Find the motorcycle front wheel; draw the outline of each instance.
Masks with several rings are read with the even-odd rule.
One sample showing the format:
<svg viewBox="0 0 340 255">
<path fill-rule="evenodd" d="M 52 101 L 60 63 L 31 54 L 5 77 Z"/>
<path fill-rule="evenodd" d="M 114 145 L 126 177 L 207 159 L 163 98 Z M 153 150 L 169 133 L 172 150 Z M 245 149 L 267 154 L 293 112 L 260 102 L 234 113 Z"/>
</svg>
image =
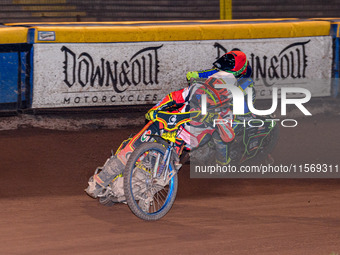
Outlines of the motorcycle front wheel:
<svg viewBox="0 0 340 255">
<path fill-rule="evenodd" d="M 175 173 L 169 181 L 164 181 L 164 173 L 159 176 L 153 173 L 159 169 L 166 151 L 166 148 L 161 144 L 153 142 L 151 143 L 143 143 L 131 154 L 128 161 L 123 174 L 124 180 L 124 191 L 127 203 L 131 211 L 138 217 L 148 221 L 159 220 L 167 214 L 171 208 L 175 200 L 178 186 L 178 177 Z M 172 163 L 170 164 L 169 171 L 175 171 Z"/>
</svg>

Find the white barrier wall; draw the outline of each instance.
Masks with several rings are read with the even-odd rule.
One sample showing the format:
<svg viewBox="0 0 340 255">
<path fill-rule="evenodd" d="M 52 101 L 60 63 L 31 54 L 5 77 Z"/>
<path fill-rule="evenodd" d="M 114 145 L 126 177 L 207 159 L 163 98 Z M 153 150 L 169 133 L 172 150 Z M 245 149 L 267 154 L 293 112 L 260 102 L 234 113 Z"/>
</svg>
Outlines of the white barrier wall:
<svg viewBox="0 0 340 255">
<path fill-rule="evenodd" d="M 332 38 L 328 36 L 313 36 L 308 37 L 261 39 L 227 40 L 139 42 L 123 43 L 70 43 L 34 44 L 34 91 L 32 108 L 39 108 L 118 105 L 149 104 L 154 104 L 171 91 L 183 88 L 186 84 L 185 75 L 188 71 L 211 68 L 212 62 L 226 51 L 238 48 L 245 52 L 253 69 L 253 76 L 256 84 L 257 98 L 271 98 L 272 86 L 301 87 L 309 89 L 313 97 L 329 96 L 331 88 L 332 52 Z"/>
</svg>

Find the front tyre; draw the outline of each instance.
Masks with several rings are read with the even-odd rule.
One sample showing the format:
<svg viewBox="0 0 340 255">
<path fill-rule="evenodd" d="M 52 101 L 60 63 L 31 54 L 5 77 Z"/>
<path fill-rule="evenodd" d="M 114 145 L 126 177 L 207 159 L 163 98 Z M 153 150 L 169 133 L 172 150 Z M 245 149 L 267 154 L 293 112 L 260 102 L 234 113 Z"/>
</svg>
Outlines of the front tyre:
<svg viewBox="0 0 340 255">
<path fill-rule="evenodd" d="M 153 142 L 151 143 L 142 143 L 131 155 L 128 161 L 123 174 L 124 180 L 124 191 L 127 203 L 131 211 L 138 217 L 148 221 L 157 220 L 165 216 L 171 208 L 175 200 L 178 186 L 178 177 L 175 173 L 169 181 L 164 182 L 164 173 L 160 176 L 154 177 L 154 171 L 159 169 L 167 148 L 158 143 Z M 171 163 L 168 171 L 175 171 L 175 169 Z"/>
</svg>

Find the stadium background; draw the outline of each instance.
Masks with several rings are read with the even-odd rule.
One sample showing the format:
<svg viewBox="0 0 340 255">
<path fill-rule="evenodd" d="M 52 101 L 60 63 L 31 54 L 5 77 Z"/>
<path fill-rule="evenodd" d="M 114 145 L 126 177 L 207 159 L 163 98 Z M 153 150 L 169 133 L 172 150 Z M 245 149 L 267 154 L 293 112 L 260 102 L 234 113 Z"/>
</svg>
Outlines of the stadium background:
<svg viewBox="0 0 340 255">
<path fill-rule="evenodd" d="M 179 175 L 179 191 L 177 199 L 170 213 L 159 222 L 145 223 L 136 218 L 124 204 L 108 208 L 102 206 L 82 193 L 87 180 L 97 166 L 102 165 L 113 150 L 118 147 L 122 139 L 139 130 L 142 123 L 128 128 L 126 122 L 120 124 L 125 127 L 106 130 L 103 122 L 81 122 L 92 117 L 118 119 L 134 112 L 136 116 L 144 116 L 144 109 L 121 107 L 116 111 L 99 109 L 95 112 L 83 114 L 80 109 L 68 113 L 28 112 L 16 111 L 27 108 L 20 99 L 14 107 L 14 117 L 6 117 L 8 111 L 3 111 L 0 120 L 1 129 L 12 129 L 0 132 L 0 254 L 11 254 L 171 254 L 320 254 L 335 255 L 340 253 L 340 220 L 340 179 L 266 179 L 213 180 L 189 179 L 189 167 L 185 165 Z M 86 1 L 3 0 L 0 9 L 0 23 L 21 22 L 66 22 L 186 20 L 215 20 L 221 18 L 231 18 L 228 1 Z M 318 113 L 312 117 L 299 119 L 300 126 L 295 129 L 281 129 L 280 140 L 273 154 L 277 164 L 293 164 L 316 163 L 339 164 L 339 123 L 340 119 L 339 98 L 314 98 L 313 107 Z M 245 0 L 232 2 L 232 18 L 237 19 L 289 18 L 312 19 L 339 17 L 339 1 L 281 1 Z M 73 128 L 77 131 L 59 131 Z M 225 9 L 220 13 L 220 5 Z"/>
<path fill-rule="evenodd" d="M 0 22 L 20 22 L 77 21 L 130 21 L 163 20 L 192 20 L 218 19 L 221 17 L 220 12 L 220 6 L 226 10 L 224 18 L 242 19 L 275 18 L 323 18 L 338 17 L 340 10 L 339 2 L 335 0 L 245 0 L 241 1 L 237 0 L 188 0 L 186 1 L 178 0 L 112 0 L 13 0 L 1 0 Z"/>
<path fill-rule="evenodd" d="M 35 22 L 40 21 L 44 22 L 49 21 L 114 21 L 159 20 L 175 20 L 220 19 L 220 5 L 227 10 L 226 18 L 242 19 L 275 18 L 324 18 L 337 17 L 340 12 L 340 7 L 337 0 L 286 0 L 282 1 L 276 0 L 245 0 L 241 1 L 235 0 L 189 0 L 185 1 L 177 0 L 149 0 L 145 1 L 127 0 L 40 0 L 36 1 L 30 0 L 1 0 L 0 22 Z M 232 16 L 230 13 L 232 5 Z"/>
</svg>

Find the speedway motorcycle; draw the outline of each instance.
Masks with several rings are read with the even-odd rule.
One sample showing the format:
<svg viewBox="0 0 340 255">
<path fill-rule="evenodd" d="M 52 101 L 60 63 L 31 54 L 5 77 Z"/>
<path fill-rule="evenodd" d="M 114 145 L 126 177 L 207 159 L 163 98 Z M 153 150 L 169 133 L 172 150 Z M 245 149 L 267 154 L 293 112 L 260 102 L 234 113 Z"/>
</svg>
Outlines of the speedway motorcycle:
<svg viewBox="0 0 340 255">
<path fill-rule="evenodd" d="M 166 131 L 161 135 L 151 135 L 151 139 L 147 142 L 140 145 L 130 156 L 120 181 L 124 194 L 122 200 L 127 203 L 131 211 L 138 217 L 147 221 L 158 220 L 165 216 L 170 210 L 175 200 L 178 187 L 178 172 L 181 166 L 179 157 L 175 151 L 175 141 L 182 129 L 180 128 L 183 123 L 189 122 L 191 118 L 190 113 L 186 114 L 178 114 L 176 117 L 177 122 L 173 123 L 171 119 L 175 113 L 164 112 L 160 111 L 157 114 L 157 120 L 162 122 Z M 235 139 L 231 142 L 230 151 L 231 164 L 253 164 L 268 159 L 278 140 L 278 125 L 274 122 L 270 116 L 256 116 L 252 113 L 249 117 L 237 117 L 234 121 L 245 122 L 245 118 L 259 120 L 264 125 L 258 126 L 245 126 L 239 125 L 235 130 Z M 196 150 L 189 152 L 194 160 L 212 160 L 214 148 L 212 143 L 208 142 Z M 110 201 L 116 201 L 108 198 L 115 187 L 112 187 L 105 191 L 109 193 L 101 195 L 100 201 L 104 204 Z"/>
</svg>

